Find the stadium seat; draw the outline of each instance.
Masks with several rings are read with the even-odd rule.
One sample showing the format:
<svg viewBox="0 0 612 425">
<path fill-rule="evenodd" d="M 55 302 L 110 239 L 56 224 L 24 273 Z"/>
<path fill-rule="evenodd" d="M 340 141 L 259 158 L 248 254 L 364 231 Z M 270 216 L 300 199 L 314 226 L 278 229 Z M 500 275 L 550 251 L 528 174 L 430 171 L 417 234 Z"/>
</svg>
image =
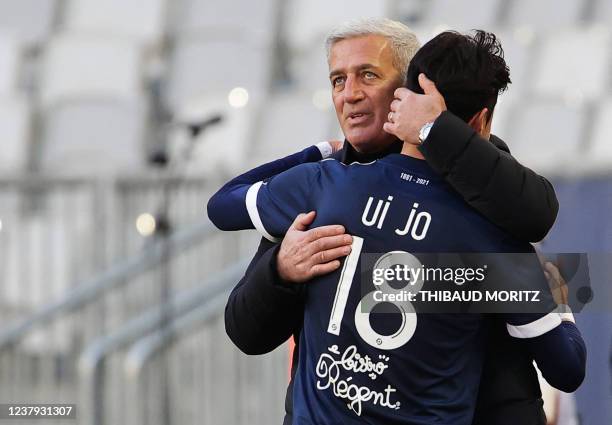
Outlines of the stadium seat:
<svg viewBox="0 0 612 425">
<path fill-rule="evenodd" d="M 29 45 L 36 45 L 45 42 L 51 32 L 56 12 L 58 0 L 0 0 L 0 31 L 12 33 L 21 41 Z"/>
<path fill-rule="evenodd" d="M 198 0 L 174 0 L 169 4 L 173 9 L 173 19 L 171 19 L 172 31 L 180 37 L 187 35 L 206 35 L 216 38 L 220 36 L 235 40 L 256 40 L 265 44 L 272 39 L 274 33 L 277 1 L 271 0 L 252 1 L 248 0 L 226 0 L 222 1 Z"/>
<path fill-rule="evenodd" d="M 48 104 L 82 97 L 113 98 L 132 98 L 141 90 L 140 72 L 141 60 L 140 53 L 135 43 L 101 37 L 81 37 L 64 36 L 53 39 L 46 50 L 42 68 L 41 99 L 44 105 Z"/>
<path fill-rule="evenodd" d="M 284 29 L 286 33 L 287 40 L 292 51 L 301 49 L 312 45 L 318 42 L 322 43 L 327 32 L 341 23 L 352 19 L 368 17 L 385 17 L 388 13 L 387 1 L 381 0 L 353 0 L 348 8 L 343 2 L 332 2 L 324 0 L 291 0 L 286 7 L 287 12 Z"/>
<path fill-rule="evenodd" d="M 15 96 L 0 97 L 0 140 L 2 144 L 2 149 L 0 149 L 0 175 L 5 176 L 12 173 L 19 173 L 24 171 L 27 164 L 29 148 L 31 109 L 30 104 L 23 96 L 13 95 Z"/>
<path fill-rule="evenodd" d="M 586 146 L 582 133 L 585 121 L 585 112 L 579 107 L 566 105 L 560 102 L 545 100 L 532 100 L 527 103 L 518 104 L 512 115 L 513 128 L 508 134 L 508 140 L 514 156 L 522 163 L 535 170 L 548 176 L 567 172 L 573 167 L 577 157 Z"/>
<path fill-rule="evenodd" d="M 20 51 L 19 46 L 12 37 L 0 34 L 0 95 L 5 95 L 14 92 L 17 88 L 19 81 Z"/>
<path fill-rule="evenodd" d="M 452 0 L 434 0 L 421 5 L 421 7 L 426 7 L 427 11 L 425 16 L 424 21 L 432 25 L 444 25 L 455 30 L 464 31 L 472 29 L 490 29 L 496 23 L 500 9 L 501 0 L 495 0 L 484 1 L 480 0 L 464 0 L 460 1 Z"/>
<path fill-rule="evenodd" d="M 595 3 L 593 16 L 596 23 L 604 24 L 608 24 L 612 23 L 612 3 L 608 0 L 596 0 Z"/>
<path fill-rule="evenodd" d="M 90 34 L 106 36 L 124 36 L 136 39 L 147 45 L 160 41 L 163 30 L 165 0 L 132 0 L 128 1 L 114 0 L 69 0 L 66 12 L 65 25 L 69 31 L 81 34 Z"/>
<path fill-rule="evenodd" d="M 524 29 L 509 30 L 493 31 L 497 36 L 501 43 L 504 53 L 504 58 L 510 70 L 510 76 L 512 83 L 508 86 L 508 90 L 500 98 L 500 103 L 510 101 L 519 98 L 524 97 L 525 93 L 530 89 L 532 80 L 529 76 L 533 68 L 534 47 L 536 35 L 528 30 Z"/>
<path fill-rule="evenodd" d="M 610 32 L 608 28 L 593 26 L 585 29 L 566 31 L 549 35 L 543 44 L 540 53 L 535 59 L 538 63 L 534 75 L 534 88 L 537 95 L 561 98 L 574 98 L 578 101 L 595 99 L 601 96 L 609 82 L 609 67 L 612 51 L 610 47 Z"/>
<path fill-rule="evenodd" d="M 91 98 L 84 98 L 56 105 L 46 110 L 44 125 L 45 133 L 43 139 L 41 166 L 44 171 L 62 175 L 88 176 L 93 175 L 111 175 L 117 173 L 131 173 L 139 171 L 144 165 L 146 153 L 143 143 L 145 132 L 146 107 L 139 99 L 115 101 Z"/>
<path fill-rule="evenodd" d="M 596 172 L 609 172 L 612 167 L 612 144 L 610 141 L 610 136 L 612 133 L 612 98 L 608 98 L 605 102 L 602 103 L 595 117 L 595 124 L 593 130 L 592 137 L 586 151 L 586 162 L 588 167 Z"/>
<path fill-rule="evenodd" d="M 563 1 L 553 0 L 540 0 L 536 1 L 528 0 L 515 0 L 510 3 L 508 14 L 505 18 L 508 26 L 512 28 L 519 26 L 527 26 L 542 31 L 550 30 L 561 27 L 567 27 L 574 26 L 581 22 L 585 9 L 586 0 L 580 0 Z"/>
<path fill-rule="evenodd" d="M 260 96 L 268 87 L 271 69 L 270 49 L 264 47 L 243 42 L 226 40 L 208 40 L 197 37 L 188 37 L 177 42 L 171 61 L 169 76 L 168 100 L 172 110 L 176 111 L 189 102 L 207 95 L 213 98 L 221 95 L 226 96 L 234 87 L 242 87 L 247 89 L 251 98 Z"/>
<path fill-rule="evenodd" d="M 329 79 L 329 71 L 325 46 L 323 41 L 318 40 L 310 46 L 292 54 L 289 61 L 289 69 L 292 82 L 299 88 L 305 90 L 318 90 L 325 89 L 331 92 L 331 85 Z"/>
<path fill-rule="evenodd" d="M 243 107 L 232 107 L 228 101 L 227 95 L 219 96 L 203 96 L 196 98 L 192 98 L 190 102 L 184 104 L 175 114 L 175 124 L 169 134 L 168 143 L 172 158 L 178 158 L 185 153 L 188 144 L 195 143 L 189 161 L 189 167 L 180 171 L 189 174 L 211 176 L 216 177 L 234 175 L 244 166 L 255 137 L 258 112 L 257 103 L 251 100 Z M 194 140 L 187 129 L 188 124 L 199 123 L 213 117 L 221 117 L 221 122 L 204 129 Z"/>
<path fill-rule="evenodd" d="M 2 221 L 2 229 L 0 232 L 0 249 L 3 254 L 0 258 L 0 281 L 1 305 L 7 306 L 24 304 L 27 293 L 20 284 L 20 266 L 24 264 L 22 252 L 27 252 L 23 244 L 23 237 L 22 228 L 20 223 L 22 219 L 20 212 L 21 196 L 17 190 L 4 190 L 0 195 L 0 221 Z"/>
<path fill-rule="evenodd" d="M 265 107 L 266 113 L 264 117 L 257 143 L 254 149 L 257 153 L 252 164 L 259 164 L 296 152 L 316 143 L 331 139 L 342 139 L 331 100 L 331 93 L 329 89 L 319 95 L 326 96 L 330 100 L 326 108 L 324 101 L 313 99 L 313 92 L 297 93 L 293 92 L 276 95 L 269 100 Z M 319 107 L 315 106 L 314 102 L 318 103 Z"/>
<path fill-rule="evenodd" d="M 41 93 L 44 115 L 44 133 L 41 165 L 44 170 L 67 174 L 82 174 L 103 173 L 136 168 L 141 165 L 144 154 L 142 143 L 143 139 L 146 108 L 142 98 L 140 76 L 140 54 L 135 44 L 110 39 L 88 38 L 75 38 L 66 36 L 55 39 L 49 46 L 44 59 Z"/>
</svg>

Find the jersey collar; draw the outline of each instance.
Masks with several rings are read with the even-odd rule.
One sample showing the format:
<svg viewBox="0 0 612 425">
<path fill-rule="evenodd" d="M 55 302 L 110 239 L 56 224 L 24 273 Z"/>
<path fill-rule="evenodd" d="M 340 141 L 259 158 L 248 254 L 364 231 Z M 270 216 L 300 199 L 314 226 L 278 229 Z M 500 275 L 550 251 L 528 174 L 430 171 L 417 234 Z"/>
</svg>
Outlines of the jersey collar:
<svg viewBox="0 0 612 425">
<path fill-rule="evenodd" d="M 354 162 L 363 163 L 368 163 L 386 156 L 393 153 L 397 153 L 401 152 L 403 144 L 400 140 L 395 141 L 386 149 L 382 151 L 369 154 L 358 153 L 351 144 L 345 139 L 343 149 L 338 152 L 338 156 L 333 155 L 343 163 L 348 165 Z"/>
</svg>

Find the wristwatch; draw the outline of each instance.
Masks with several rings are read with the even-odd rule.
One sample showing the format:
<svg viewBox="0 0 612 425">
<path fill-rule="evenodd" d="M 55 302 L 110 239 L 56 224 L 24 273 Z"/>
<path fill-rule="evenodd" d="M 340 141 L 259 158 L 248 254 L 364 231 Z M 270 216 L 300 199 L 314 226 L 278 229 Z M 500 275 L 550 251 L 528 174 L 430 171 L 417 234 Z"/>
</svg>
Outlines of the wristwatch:
<svg viewBox="0 0 612 425">
<path fill-rule="evenodd" d="M 425 141 L 428 136 L 430 131 L 434 124 L 434 122 L 426 122 L 421 128 L 419 132 L 419 141 L 421 144 Z"/>
</svg>

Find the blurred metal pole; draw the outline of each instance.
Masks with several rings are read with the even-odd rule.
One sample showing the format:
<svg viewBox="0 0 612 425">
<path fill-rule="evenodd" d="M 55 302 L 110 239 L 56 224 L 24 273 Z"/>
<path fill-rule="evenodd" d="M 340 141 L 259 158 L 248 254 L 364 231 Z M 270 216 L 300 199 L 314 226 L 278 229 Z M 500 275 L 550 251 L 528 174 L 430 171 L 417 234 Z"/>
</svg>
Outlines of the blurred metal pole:
<svg viewBox="0 0 612 425">
<path fill-rule="evenodd" d="M 149 270 L 160 261 L 164 253 L 163 247 L 156 243 L 145 249 L 135 257 L 125 260 L 90 280 L 71 288 L 61 298 L 46 305 L 24 320 L 7 326 L 0 334 L 0 351 L 7 349 L 22 340 L 34 327 L 48 325 L 49 321 L 59 316 L 73 311 L 94 300 L 104 292 L 116 287 L 127 284 L 131 279 Z M 207 219 L 194 225 L 176 232 L 168 239 L 171 246 L 171 252 L 175 254 L 183 251 L 197 244 L 207 237 L 218 232 Z"/>
<path fill-rule="evenodd" d="M 99 338 L 86 347 L 80 357 L 78 365 L 80 386 L 79 393 L 82 398 L 81 407 L 84 416 L 89 416 L 89 420 L 85 421 L 88 425 L 104 425 L 104 394 L 106 390 L 104 383 L 106 367 L 105 362 L 109 355 L 152 332 L 161 330 L 166 333 L 168 329 L 161 326 L 163 320 L 168 320 L 168 318 L 163 318 L 162 312 L 157 306 L 130 321 L 113 333 Z M 169 300 L 170 307 L 173 317 L 169 318 L 170 321 L 175 320 L 175 316 L 180 316 L 202 305 L 232 287 L 244 272 L 248 263 L 244 260 L 213 278 L 205 287 L 199 287 L 181 292 Z"/>
<path fill-rule="evenodd" d="M 172 344 L 179 339 L 185 337 L 216 316 L 222 314 L 230 290 L 221 293 L 212 298 L 198 308 L 171 322 L 167 328 L 162 329 L 143 338 L 132 346 L 124 361 L 124 374 L 126 378 L 127 392 L 129 398 L 135 407 L 130 413 L 126 421 L 132 425 L 142 425 L 146 423 L 145 410 L 147 394 L 147 389 L 142 377 L 146 364 L 157 355 L 165 353 Z"/>
</svg>

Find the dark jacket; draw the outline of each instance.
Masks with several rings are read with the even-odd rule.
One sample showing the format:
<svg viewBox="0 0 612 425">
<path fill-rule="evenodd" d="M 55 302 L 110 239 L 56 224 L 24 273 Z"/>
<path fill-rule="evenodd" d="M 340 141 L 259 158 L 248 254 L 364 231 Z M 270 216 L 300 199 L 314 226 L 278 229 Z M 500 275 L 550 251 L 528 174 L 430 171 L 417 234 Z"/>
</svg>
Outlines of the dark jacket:
<svg viewBox="0 0 612 425">
<path fill-rule="evenodd" d="M 553 187 L 546 179 L 520 164 L 510 155 L 507 145 L 499 138 L 492 136 L 490 142 L 482 138 L 464 122 L 449 112 L 444 112 L 436 121 L 420 150 L 431 167 L 445 177 L 446 181 L 474 208 L 490 220 L 518 239 L 533 242 L 541 240 L 553 225 L 558 211 L 558 203 Z M 277 274 L 276 259 L 279 246 L 262 238 L 259 247 L 244 276 L 231 293 L 225 311 L 225 322 L 227 334 L 237 347 L 247 354 L 262 354 L 270 352 L 293 336 L 297 344 L 302 324 L 304 284 L 284 283 Z M 501 339 L 488 347 L 495 347 L 505 343 L 518 354 L 501 357 L 490 351 L 485 367 L 474 424 L 491 425 L 518 423 L 529 425 L 540 425 L 545 423 L 540 391 L 533 366 L 520 355 L 520 346 L 511 344 L 507 338 L 493 330 L 492 337 Z M 347 142 L 337 159 L 349 164 L 354 161 L 366 162 L 402 149 L 400 142 L 378 155 L 359 156 Z M 292 398 L 292 380 L 287 391 L 285 424 L 291 424 Z M 297 348 L 294 353 L 294 366 L 297 362 Z M 514 373 L 501 373 L 511 369 Z"/>
</svg>

